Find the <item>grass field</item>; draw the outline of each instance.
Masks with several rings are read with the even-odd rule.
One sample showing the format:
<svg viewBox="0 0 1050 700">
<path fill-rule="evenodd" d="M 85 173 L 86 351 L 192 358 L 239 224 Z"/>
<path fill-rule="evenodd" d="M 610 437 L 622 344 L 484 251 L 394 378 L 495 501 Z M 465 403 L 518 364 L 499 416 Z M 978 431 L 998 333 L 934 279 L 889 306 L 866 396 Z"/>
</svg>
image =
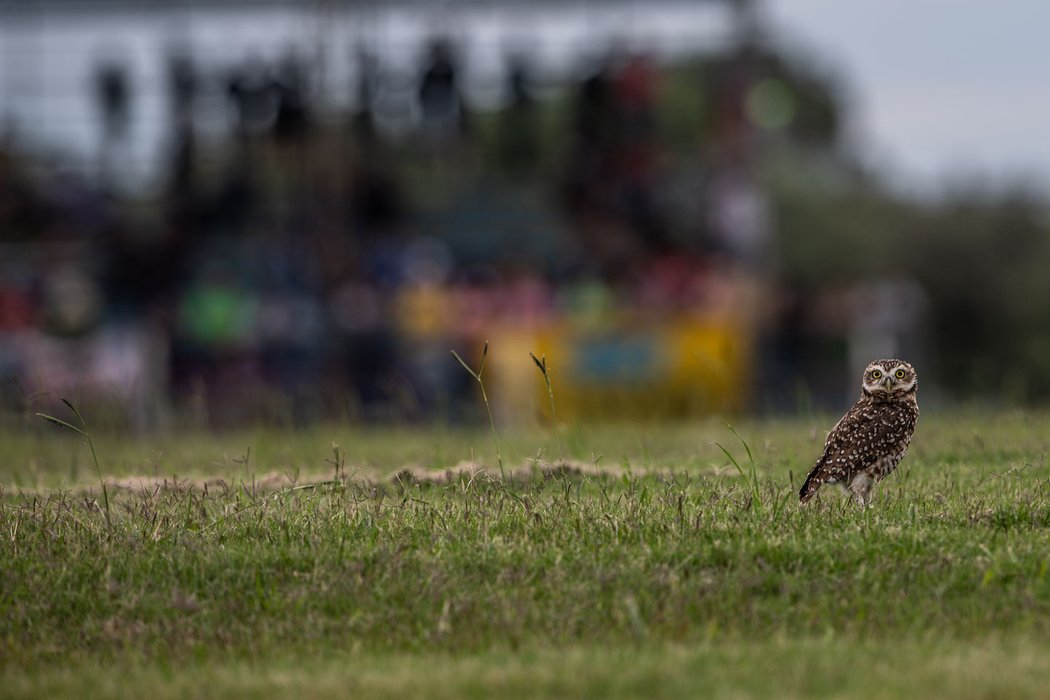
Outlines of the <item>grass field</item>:
<svg viewBox="0 0 1050 700">
<path fill-rule="evenodd" d="M 1050 691 L 1050 478 L 1046 462 L 1050 414 L 928 414 L 921 418 L 911 452 L 896 473 L 877 488 L 873 508 L 860 512 L 838 491 L 828 490 L 814 507 L 799 511 L 794 490 L 819 452 L 830 416 L 737 424 L 740 440 L 724 423 L 578 428 L 555 435 L 538 430 L 499 433 L 507 480 L 501 479 L 490 435 L 485 431 L 330 426 L 295 432 L 264 430 L 222 435 L 94 436 L 106 495 L 83 439 L 51 426 L 0 434 L 0 696 L 271 697 L 277 694 L 370 697 L 813 697 L 1045 697 Z"/>
</svg>

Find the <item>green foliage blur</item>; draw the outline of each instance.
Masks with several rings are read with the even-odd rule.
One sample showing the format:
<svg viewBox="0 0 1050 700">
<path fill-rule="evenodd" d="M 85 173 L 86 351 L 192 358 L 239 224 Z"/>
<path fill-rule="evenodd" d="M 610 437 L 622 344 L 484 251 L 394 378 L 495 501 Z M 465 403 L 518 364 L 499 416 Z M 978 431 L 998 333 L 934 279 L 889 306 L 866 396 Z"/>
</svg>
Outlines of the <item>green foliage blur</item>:
<svg viewBox="0 0 1050 700">
<path fill-rule="evenodd" d="M 806 286 L 841 285 L 870 276 L 892 274 L 918 281 L 928 298 L 926 337 L 929 343 L 927 373 L 948 396 L 998 398 L 1005 403 L 1045 401 L 1050 392 L 1050 231 L 1044 202 L 1023 189 L 996 190 L 976 183 L 960 187 L 929 201 L 916 201 L 896 193 L 873 178 L 861 175 L 819 183 L 820 178 L 801 177 L 798 162 L 780 162 L 769 177 L 777 212 L 776 256 L 785 276 Z"/>
</svg>

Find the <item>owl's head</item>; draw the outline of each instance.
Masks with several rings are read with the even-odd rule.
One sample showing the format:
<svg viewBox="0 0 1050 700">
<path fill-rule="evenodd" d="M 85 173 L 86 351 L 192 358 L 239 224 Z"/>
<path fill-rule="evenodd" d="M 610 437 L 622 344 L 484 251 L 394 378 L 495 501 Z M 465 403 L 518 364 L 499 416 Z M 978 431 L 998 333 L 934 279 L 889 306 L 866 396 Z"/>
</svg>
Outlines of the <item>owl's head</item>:
<svg viewBox="0 0 1050 700">
<path fill-rule="evenodd" d="M 902 360 L 894 359 L 885 359 L 871 362 L 864 371 L 862 386 L 864 395 L 875 397 L 900 397 L 915 392 L 917 387 L 917 375 L 912 365 Z"/>
</svg>

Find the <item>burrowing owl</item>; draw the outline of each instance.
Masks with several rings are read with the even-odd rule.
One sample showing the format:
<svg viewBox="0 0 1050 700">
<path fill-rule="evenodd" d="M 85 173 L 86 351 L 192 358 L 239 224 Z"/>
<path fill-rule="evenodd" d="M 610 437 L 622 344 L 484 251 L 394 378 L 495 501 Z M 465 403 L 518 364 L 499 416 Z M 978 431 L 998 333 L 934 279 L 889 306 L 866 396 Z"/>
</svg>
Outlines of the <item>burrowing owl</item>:
<svg viewBox="0 0 1050 700">
<path fill-rule="evenodd" d="M 823 453 L 807 477 L 799 492 L 800 504 L 808 502 L 824 483 L 836 483 L 851 491 L 858 504 L 864 507 L 870 502 L 872 486 L 893 471 L 907 451 L 919 413 L 916 397 L 917 377 L 914 368 L 908 363 L 896 358 L 871 362 L 864 371 L 861 397 L 832 429 L 825 444 Z"/>
</svg>

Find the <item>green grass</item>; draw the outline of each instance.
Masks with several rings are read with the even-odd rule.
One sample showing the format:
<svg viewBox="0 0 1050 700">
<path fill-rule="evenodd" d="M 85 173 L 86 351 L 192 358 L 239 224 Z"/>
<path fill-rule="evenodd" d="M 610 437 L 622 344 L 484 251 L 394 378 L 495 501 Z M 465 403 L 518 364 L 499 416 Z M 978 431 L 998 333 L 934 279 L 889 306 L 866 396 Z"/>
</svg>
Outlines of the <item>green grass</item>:
<svg viewBox="0 0 1050 700">
<path fill-rule="evenodd" d="M 498 439 L 508 470 L 533 458 L 536 470 L 503 485 L 487 431 L 382 429 L 336 426 L 305 431 L 163 436 L 142 440 L 93 435 L 109 491 L 112 526 L 107 525 L 96 475 L 84 444 L 47 425 L 33 433 L 0 434 L 0 503 L 0 688 L 10 696 L 266 696 L 292 692 L 383 697 L 702 696 L 1041 696 L 1050 679 L 1050 475 L 1045 462 L 1050 414 L 923 415 L 909 458 L 875 493 L 874 508 L 859 512 L 844 495 L 829 489 L 812 509 L 797 509 L 795 488 L 819 451 L 828 417 L 735 425 L 754 455 L 754 471 L 743 446 L 724 423 L 575 429 L 560 437 L 573 468 L 549 469 L 555 436 L 539 431 L 502 431 Z M 489 468 L 429 483 L 391 477 L 407 465 L 438 471 L 470 458 Z M 181 478 L 129 489 L 129 474 Z M 334 480 L 333 441 L 346 458 L 345 479 Z"/>
</svg>

